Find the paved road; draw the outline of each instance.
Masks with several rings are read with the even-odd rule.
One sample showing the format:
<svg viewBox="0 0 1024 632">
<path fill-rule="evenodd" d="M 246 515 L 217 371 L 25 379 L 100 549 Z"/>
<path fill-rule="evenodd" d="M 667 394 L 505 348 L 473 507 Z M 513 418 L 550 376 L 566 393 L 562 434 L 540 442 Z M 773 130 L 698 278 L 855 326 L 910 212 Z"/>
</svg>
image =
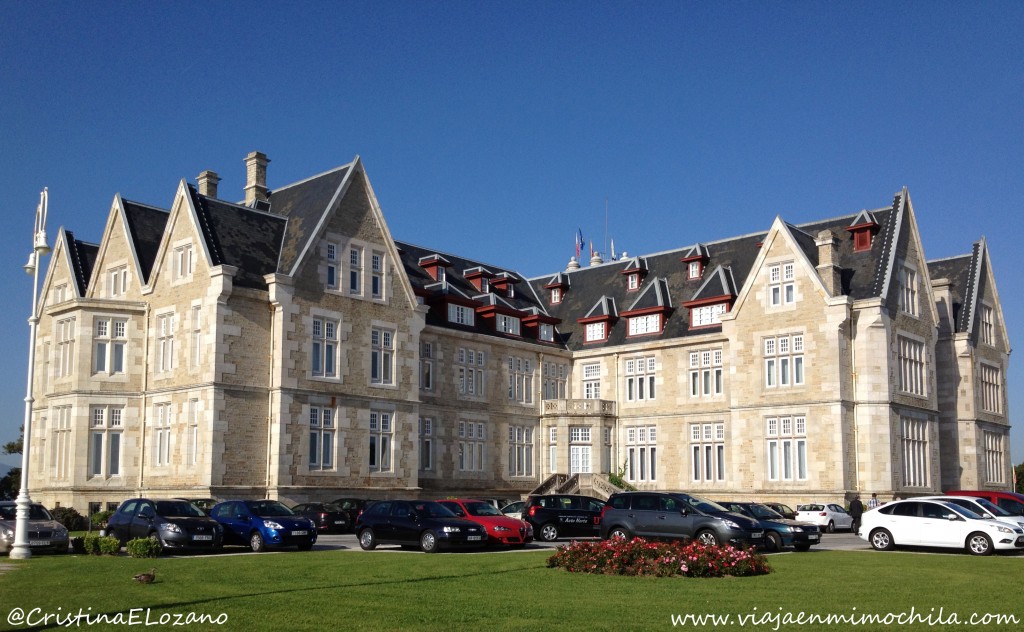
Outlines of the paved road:
<svg viewBox="0 0 1024 632">
<path fill-rule="evenodd" d="M 840 532 L 831 534 L 823 534 L 821 543 L 810 550 L 872 550 L 867 542 L 848 532 Z M 320 535 L 313 550 L 361 550 L 354 534 L 342 534 L 338 535 Z M 567 542 L 567 540 L 560 540 L 555 542 L 534 542 L 522 548 L 516 549 L 508 549 L 508 552 L 531 551 L 546 549 L 552 549 Z M 377 550 L 384 551 L 390 550 L 401 551 L 397 546 L 380 545 Z M 486 549 L 485 552 L 494 552 L 496 549 Z"/>
</svg>

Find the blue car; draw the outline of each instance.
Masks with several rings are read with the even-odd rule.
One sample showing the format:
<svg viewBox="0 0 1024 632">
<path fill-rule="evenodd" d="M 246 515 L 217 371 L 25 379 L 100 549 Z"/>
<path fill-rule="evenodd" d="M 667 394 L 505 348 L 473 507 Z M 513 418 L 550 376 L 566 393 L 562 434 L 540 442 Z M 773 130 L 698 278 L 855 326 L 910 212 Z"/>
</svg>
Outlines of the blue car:
<svg viewBox="0 0 1024 632">
<path fill-rule="evenodd" d="M 280 502 L 272 500 L 233 500 L 219 503 L 210 510 L 210 516 L 224 527 L 224 544 L 239 544 L 250 547 L 254 552 L 261 552 L 269 548 L 296 546 L 300 550 L 310 550 L 317 539 L 316 526 L 310 519 L 297 515 Z"/>
<path fill-rule="evenodd" d="M 821 534 L 817 525 L 784 518 L 781 514 L 762 504 L 751 502 L 718 502 L 730 511 L 758 521 L 760 527 L 765 530 L 764 546 L 770 551 L 779 551 L 786 547 L 792 546 L 796 551 L 805 552 L 813 545 L 820 543 Z"/>
</svg>

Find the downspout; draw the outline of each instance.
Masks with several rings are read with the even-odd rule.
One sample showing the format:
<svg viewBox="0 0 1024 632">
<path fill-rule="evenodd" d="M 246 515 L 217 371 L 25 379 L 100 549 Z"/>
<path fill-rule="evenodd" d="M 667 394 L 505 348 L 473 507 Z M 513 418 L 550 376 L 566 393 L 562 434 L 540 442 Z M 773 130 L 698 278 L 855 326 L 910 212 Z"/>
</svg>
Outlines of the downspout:
<svg viewBox="0 0 1024 632">
<path fill-rule="evenodd" d="M 273 435 L 273 399 L 275 382 L 274 377 L 274 353 L 276 341 L 276 322 L 277 310 L 272 301 L 267 305 L 270 312 L 270 347 L 268 361 L 268 403 L 267 420 L 268 428 L 266 448 L 267 450 L 265 484 L 265 497 L 269 499 L 271 482 Z"/>
<path fill-rule="evenodd" d="M 141 493 L 145 480 L 146 446 L 148 403 L 148 377 L 152 365 L 149 354 L 150 338 L 149 332 L 151 328 L 151 304 L 146 301 L 144 315 L 145 330 L 143 355 L 146 360 L 144 364 L 142 391 L 142 404 L 140 414 L 140 425 L 141 431 L 140 440 L 138 488 Z"/>
<path fill-rule="evenodd" d="M 855 330 L 853 314 L 850 313 L 849 321 L 850 325 L 850 343 L 852 403 L 853 425 L 854 457 L 855 462 L 854 481 L 854 489 L 857 493 L 861 491 L 860 471 L 859 467 L 860 461 L 859 456 L 860 452 L 859 437 L 858 397 L 857 384 L 857 373 L 855 335 Z"/>
<path fill-rule="evenodd" d="M 614 462 L 609 466 L 611 473 L 618 474 L 617 465 L 619 457 L 619 444 L 620 418 L 618 412 L 619 393 L 618 392 L 618 378 L 619 380 L 618 369 L 619 354 L 617 351 L 613 356 L 615 381 L 614 393 L 615 397 L 613 401 L 616 403 L 613 428 L 614 428 L 613 447 Z"/>
</svg>

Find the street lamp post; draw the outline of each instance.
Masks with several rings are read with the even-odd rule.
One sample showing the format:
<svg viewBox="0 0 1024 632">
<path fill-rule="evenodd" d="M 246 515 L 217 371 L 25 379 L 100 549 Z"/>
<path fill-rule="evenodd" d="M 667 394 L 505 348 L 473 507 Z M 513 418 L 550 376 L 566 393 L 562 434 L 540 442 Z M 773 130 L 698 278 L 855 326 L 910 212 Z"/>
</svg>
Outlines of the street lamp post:
<svg viewBox="0 0 1024 632">
<path fill-rule="evenodd" d="M 16 501 L 17 508 L 15 538 L 9 554 L 10 559 L 27 559 L 32 557 L 28 535 L 28 525 L 31 503 L 28 486 L 31 438 L 32 409 L 34 400 L 33 391 L 35 368 L 35 354 L 38 323 L 38 283 L 42 257 L 50 252 L 45 231 L 45 225 L 48 206 L 48 193 L 45 187 L 40 196 L 40 201 L 37 207 L 33 237 L 33 249 L 24 268 L 27 274 L 33 275 L 32 307 L 29 319 L 30 334 L 28 362 L 28 373 L 23 432 L 22 461 L 19 496 Z"/>
</svg>

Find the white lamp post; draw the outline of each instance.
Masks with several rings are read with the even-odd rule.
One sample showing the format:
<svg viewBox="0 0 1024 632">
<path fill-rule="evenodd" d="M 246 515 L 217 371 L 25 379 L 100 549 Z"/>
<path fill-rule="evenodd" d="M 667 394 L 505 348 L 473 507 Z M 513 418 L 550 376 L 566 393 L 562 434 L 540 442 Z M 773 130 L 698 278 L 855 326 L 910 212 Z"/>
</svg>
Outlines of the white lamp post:
<svg viewBox="0 0 1024 632">
<path fill-rule="evenodd" d="M 36 213 L 33 240 L 33 249 L 24 268 L 27 274 L 33 275 L 32 310 L 28 320 L 30 329 L 27 389 L 25 400 L 25 411 L 23 431 L 22 462 L 20 488 L 17 504 L 15 539 L 8 557 L 12 559 L 27 559 L 31 557 L 28 534 L 28 525 L 31 502 L 28 486 L 33 399 L 33 389 L 35 366 L 35 354 L 37 331 L 39 318 L 37 313 L 39 268 L 41 267 L 41 258 L 50 252 L 45 231 L 45 225 L 48 206 L 48 193 L 45 187 L 40 196 L 40 200 Z"/>
</svg>

